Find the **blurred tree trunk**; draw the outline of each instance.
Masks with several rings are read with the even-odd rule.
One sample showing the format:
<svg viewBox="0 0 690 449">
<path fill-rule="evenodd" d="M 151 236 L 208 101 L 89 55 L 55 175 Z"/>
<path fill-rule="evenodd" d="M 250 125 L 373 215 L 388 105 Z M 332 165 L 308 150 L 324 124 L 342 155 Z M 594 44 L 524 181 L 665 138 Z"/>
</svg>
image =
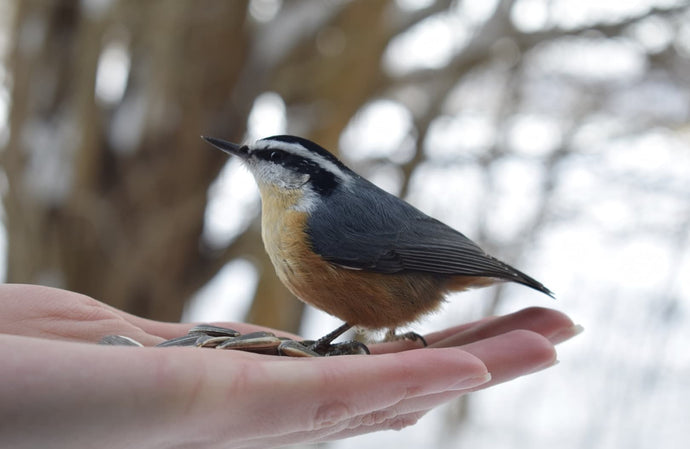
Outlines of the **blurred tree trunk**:
<svg viewBox="0 0 690 449">
<path fill-rule="evenodd" d="M 224 163 L 224 156 L 204 145 L 198 136 L 210 127 L 230 138 L 241 139 L 252 98 L 231 97 L 246 57 L 248 36 L 245 28 L 246 2 L 207 1 L 201 9 L 195 2 L 127 1 L 115 2 L 104 10 L 78 2 L 25 1 L 18 3 L 13 33 L 15 44 L 8 66 L 12 76 L 10 137 L 2 158 L 11 189 L 5 199 L 9 251 L 8 281 L 57 285 L 90 295 L 137 314 L 167 320 L 178 320 L 185 300 L 215 273 L 224 261 L 214 257 L 200 248 L 207 188 Z M 95 97 L 96 72 L 103 48 L 114 39 L 120 39 L 128 47 L 132 68 L 123 100 L 111 107 Z"/>
<path fill-rule="evenodd" d="M 206 249 L 201 238 L 208 188 L 227 158 L 203 144 L 198 135 L 208 133 L 241 142 L 245 132 L 246 118 L 256 95 L 271 89 L 283 96 L 291 112 L 310 104 L 314 119 L 302 134 L 335 150 L 339 135 L 355 112 L 380 87 L 382 54 L 395 29 L 382 25 L 389 0 L 311 6 L 330 8 L 323 25 L 298 37 L 276 60 L 262 61 L 256 49 L 253 25 L 247 21 L 247 2 L 207 1 L 202 4 L 190 1 L 118 1 L 104 6 L 70 1 L 32 1 L 18 2 L 12 33 L 15 44 L 7 65 L 12 78 L 9 140 L 1 158 L 11 187 L 4 200 L 8 238 L 8 281 L 55 285 L 92 296 L 138 315 L 164 320 L 178 320 L 186 300 L 233 257 L 247 256 L 256 264 L 261 278 L 248 319 L 252 322 L 295 331 L 300 325 L 302 309 L 277 279 L 254 226 L 223 251 Z M 126 47 L 131 67 L 123 97 L 110 105 L 95 95 L 97 69 L 105 47 L 114 42 Z M 360 33 L 363 26 L 372 33 Z"/>
</svg>

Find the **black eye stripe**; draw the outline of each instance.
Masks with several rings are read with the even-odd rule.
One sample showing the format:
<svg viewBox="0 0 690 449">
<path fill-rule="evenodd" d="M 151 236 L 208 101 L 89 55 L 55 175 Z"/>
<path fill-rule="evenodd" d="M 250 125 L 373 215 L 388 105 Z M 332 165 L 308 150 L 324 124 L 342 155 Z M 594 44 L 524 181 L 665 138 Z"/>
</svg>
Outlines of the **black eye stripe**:
<svg viewBox="0 0 690 449">
<path fill-rule="evenodd" d="M 322 167 L 316 161 L 278 149 L 268 149 L 255 150 L 252 154 L 256 158 L 280 165 L 299 173 L 310 175 L 310 182 L 314 189 L 323 194 L 328 194 L 336 187 L 337 183 L 335 175 Z"/>
<path fill-rule="evenodd" d="M 254 152 L 253 155 L 258 158 L 263 160 L 272 161 L 278 161 L 284 159 L 286 155 L 286 153 L 282 151 L 278 150 L 272 150 L 259 150 Z"/>
<path fill-rule="evenodd" d="M 314 161 L 292 154 L 282 150 L 269 149 L 255 151 L 253 154 L 260 159 L 280 164 L 286 167 L 297 169 L 303 169 L 320 170 L 318 163 Z"/>
<path fill-rule="evenodd" d="M 311 152 L 334 164 L 339 168 L 343 170 L 349 170 L 335 156 L 317 144 L 306 139 L 295 136 L 285 135 L 278 135 L 261 139 L 261 141 L 273 141 L 282 142 L 299 145 Z"/>
</svg>

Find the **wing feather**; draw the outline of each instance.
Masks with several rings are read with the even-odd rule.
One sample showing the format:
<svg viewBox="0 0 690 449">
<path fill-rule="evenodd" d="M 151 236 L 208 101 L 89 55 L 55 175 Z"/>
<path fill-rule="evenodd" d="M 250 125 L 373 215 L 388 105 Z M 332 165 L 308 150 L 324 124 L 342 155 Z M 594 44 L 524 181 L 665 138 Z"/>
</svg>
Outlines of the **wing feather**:
<svg viewBox="0 0 690 449">
<path fill-rule="evenodd" d="M 307 232 L 315 252 L 330 262 L 346 267 L 383 273 L 394 273 L 406 271 L 418 271 L 444 275 L 476 276 L 497 278 L 521 283 L 551 295 L 544 286 L 532 278 L 487 254 L 477 245 L 462 234 L 437 220 L 432 218 L 405 202 L 367 183 L 367 188 L 354 193 L 350 191 L 336 191 L 326 201 L 325 207 L 318 208 L 309 218 Z"/>
</svg>

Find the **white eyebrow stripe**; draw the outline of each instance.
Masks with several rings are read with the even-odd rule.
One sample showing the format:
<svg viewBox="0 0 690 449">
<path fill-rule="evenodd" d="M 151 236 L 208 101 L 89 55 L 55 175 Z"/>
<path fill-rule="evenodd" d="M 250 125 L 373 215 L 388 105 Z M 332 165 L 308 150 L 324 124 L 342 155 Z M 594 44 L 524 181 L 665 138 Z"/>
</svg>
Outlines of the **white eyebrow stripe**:
<svg viewBox="0 0 690 449">
<path fill-rule="evenodd" d="M 273 140 L 258 141 L 250 148 L 250 152 L 272 148 L 282 150 L 313 161 L 339 178 L 345 183 L 350 181 L 351 175 L 347 174 L 339 167 L 336 164 L 320 155 L 312 152 L 305 148 L 301 145 L 296 143 L 291 143 Z"/>
</svg>

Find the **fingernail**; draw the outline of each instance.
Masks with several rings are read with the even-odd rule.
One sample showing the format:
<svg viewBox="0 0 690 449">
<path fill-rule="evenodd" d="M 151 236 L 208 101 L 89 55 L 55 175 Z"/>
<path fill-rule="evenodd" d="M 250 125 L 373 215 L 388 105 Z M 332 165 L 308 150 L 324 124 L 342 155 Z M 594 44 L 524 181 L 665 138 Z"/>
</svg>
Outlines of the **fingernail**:
<svg viewBox="0 0 690 449">
<path fill-rule="evenodd" d="M 536 372 L 550 368 L 559 364 L 560 364 L 560 360 L 558 359 L 554 359 L 554 360 L 536 369 L 532 372 Z"/>
<path fill-rule="evenodd" d="M 489 382 L 492 378 L 491 373 L 487 372 L 487 373 L 481 376 L 466 378 L 462 379 L 448 388 L 450 390 L 457 390 L 473 388 Z"/>
<path fill-rule="evenodd" d="M 578 324 L 573 325 L 573 326 L 566 328 L 560 330 L 554 334 L 548 337 L 549 341 L 554 344 L 558 344 L 568 340 L 576 336 L 584 331 L 584 327 Z"/>
</svg>

